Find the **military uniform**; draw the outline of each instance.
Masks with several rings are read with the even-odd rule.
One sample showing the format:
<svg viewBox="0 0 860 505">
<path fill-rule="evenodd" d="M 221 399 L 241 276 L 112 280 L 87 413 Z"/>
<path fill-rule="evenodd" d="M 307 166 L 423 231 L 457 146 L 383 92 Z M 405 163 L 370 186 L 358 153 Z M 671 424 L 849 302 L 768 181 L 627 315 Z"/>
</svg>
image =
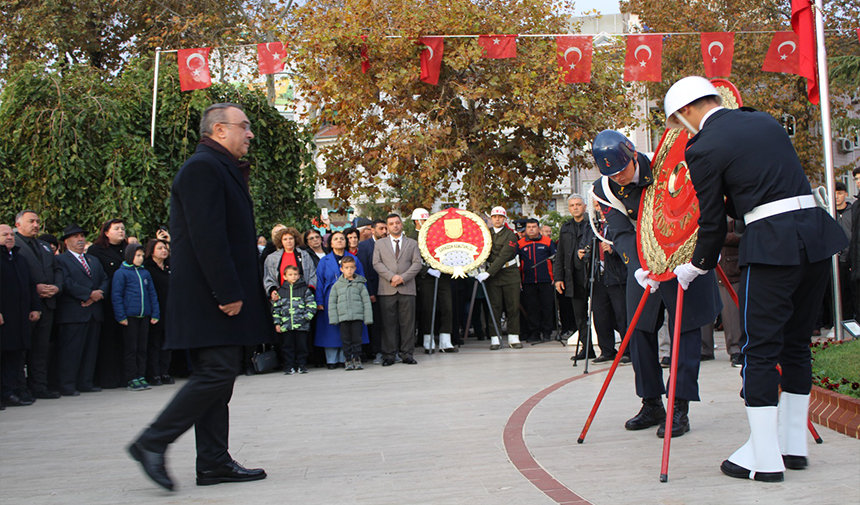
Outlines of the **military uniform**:
<svg viewBox="0 0 860 505">
<path fill-rule="evenodd" d="M 492 227 L 490 231 L 492 241 L 491 250 L 487 260 L 487 272 L 490 276 L 486 281 L 487 292 L 497 327 L 501 330 L 501 316 L 503 309 L 507 316 L 507 332 L 509 336 L 509 344 L 513 347 L 521 347 L 519 340 L 519 327 L 520 273 L 516 260 L 518 239 L 514 231 L 505 224 L 498 232 Z M 491 326 L 489 333 L 497 337 L 495 327 Z M 498 344 L 494 344 L 490 346 L 498 348 Z"/>
<path fill-rule="evenodd" d="M 447 339 L 447 343 L 450 343 L 452 330 L 452 304 L 451 275 L 442 273 L 438 279 L 438 289 L 436 289 L 437 279 L 428 273 L 431 267 L 422 263 L 422 268 L 416 278 L 418 292 L 417 297 L 419 334 L 425 336 L 425 351 L 432 351 L 434 344 L 432 337 L 435 333 L 431 325 L 433 321 L 434 289 L 436 293 L 436 314 L 435 323 L 440 335 L 440 351 L 445 352 L 457 351 L 454 347 L 443 347 L 441 341 Z"/>
</svg>

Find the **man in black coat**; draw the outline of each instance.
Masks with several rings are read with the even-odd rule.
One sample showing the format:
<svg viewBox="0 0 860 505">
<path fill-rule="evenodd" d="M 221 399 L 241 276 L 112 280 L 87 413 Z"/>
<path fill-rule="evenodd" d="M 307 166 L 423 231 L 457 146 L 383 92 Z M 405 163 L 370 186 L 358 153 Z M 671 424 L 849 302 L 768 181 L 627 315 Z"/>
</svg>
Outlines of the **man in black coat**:
<svg viewBox="0 0 860 505">
<path fill-rule="evenodd" d="M 50 341 L 58 295 L 62 289 L 62 273 L 59 265 L 55 263 L 53 251 L 48 244 L 38 239 L 41 222 L 39 216 L 35 211 L 27 209 L 18 213 L 16 217 L 16 242 L 20 247 L 20 254 L 28 261 L 31 280 L 35 283 L 42 307 L 42 314 L 38 321 L 31 324 L 31 347 L 27 354 L 27 379 L 29 390 L 35 398 L 46 399 L 59 398 L 59 393 L 48 390 L 48 366 Z M 20 374 L 23 378 L 23 369 Z"/>
<path fill-rule="evenodd" d="M 849 244 L 837 222 L 818 205 L 792 143 L 780 123 L 768 114 L 745 108 L 731 110 L 722 108 L 718 92 L 708 80 L 694 76 L 678 80 L 667 93 L 665 100 L 667 123 L 680 123 L 695 136 L 688 141 L 685 156 L 700 205 L 699 232 L 691 262 L 674 269 L 680 283 L 686 282 L 716 266 L 727 228 L 726 214 L 745 223 L 739 249 L 739 264 L 741 268 L 740 310 L 742 321 L 743 393 L 751 432 L 749 441 L 722 463 L 721 470 L 728 476 L 772 482 L 783 481 L 785 468 L 798 469 L 807 467 L 807 426 L 811 371 L 809 345 L 815 319 L 828 283 L 831 257 Z"/>
<path fill-rule="evenodd" d="M 57 321 L 60 325 L 59 336 L 59 370 L 60 394 L 67 396 L 78 396 L 80 392 L 100 392 L 101 388 L 93 385 L 100 334 L 104 316 L 104 300 L 111 284 L 100 262 L 93 256 L 84 253 L 86 238 L 84 231 L 76 223 L 66 227 L 62 238 L 68 250 L 55 258 L 63 274 L 64 291 L 60 295 L 57 312 Z"/>
<path fill-rule="evenodd" d="M 0 223 L 0 301 L 0 406 L 25 406 L 33 404 L 33 400 L 21 398 L 20 393 L 24 386 L 19 380 L 19 371 L 24 367 L 24 352 L 31 347 L 30 322 L 37 322 L 40 316 L 41 306 L 35 283 L 30 279 L 28 262 L 20 253 L 20 246 L 16 245 L 16 238 L 10 226 Z"/>
<path fill-rule="evenodd" d="M 193 371 L 189 380 L 157 418 L 128 449 L 132 457 L 141 463 L 144 471 L 156 484 L 173 491 L 174 485 L 165 468 L 165 453 L 169 445 L 191 427 L 195 427 L 197 451 L 197 485 L 258 480 L 267 477 L 263 469 L 246 469 L 233 459 L 228 451 L 229 413 L 228 405 L 243 357 L 243 346 L 274 342 L 274 330 L 259 269 L 252 201 L 247 182 L 249 163 L 238 161 L 247 154 L 252 134 L 250 121 L 239 104 L 213 104 L 204 111 L 200 124 L 201 140 L 194 154 L 183 165 L 173 183 L 170 208 L 171 252 L 170 296 L 168 302 L 166 349 L 190 349 Z"/>
<path fill-rule="evenodd" d="M 560 228 L 556 257 L 553 263 L 553 275 L 557 292 L 564 295 L 572 304 L 578 330 L 578 336 L 582 349 L 575 358 L 579 360 L 596 357 L 593 349 L 587 344 L 588 332 L 587 316 L 588 302 L 588 280 L 583 259 L 585 254 L 583 238 L 589 225 L 585 215 L 586 209 L 583 197 L 578 194 L 571 194 L 568 198 L 568 205 L 572 218 Z"/>
</svg>

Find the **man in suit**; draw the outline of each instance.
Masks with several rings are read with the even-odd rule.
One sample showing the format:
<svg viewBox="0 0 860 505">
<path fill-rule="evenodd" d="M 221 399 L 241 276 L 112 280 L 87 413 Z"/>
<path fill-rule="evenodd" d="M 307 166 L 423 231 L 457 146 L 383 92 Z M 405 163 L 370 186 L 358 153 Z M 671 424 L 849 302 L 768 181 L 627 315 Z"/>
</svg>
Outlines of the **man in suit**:
<svg viewBox="0 0 860 505">
<path fill-rule="evenodd" d="M 368 327 L 371 351 L 374 356 L 373 364 L 382 364 L 382 332 L 381 323 L 382 319 L 380 305 L 377 296 L 379 281 L 379 276 L 372 264 L 374 251 L 376 242 L 388 236 L 386 221 L 378 219 L 371 222 L 370 229 L 372 233 L 370 237 L 360 242 L 356 256 L 362 264 L 367 281 L 366 286 L 370 297 L 374 320 L 378 324 L 373 324 Z"/>
<path fill-rule="evenodd" d="M 520 324 L 519 319 L 520 281 L 521 283 L 520 271 L 517 264 L 517 248 L 518 236 L 506 223 L 506 211 L 504 207 L 498 206 L 491 209 L 491 250 L 486 262 L 487 270 L 478 274 L 475 278 L 480 282 L 486 282 L 487 292 L 495 321 L 495 326 L 490 326 L 491 336 L 490 350 L 499 350 L 501 345 L 501 335 L 494 335 L 497 329 L 501 333 L 501 315 L 504 310 L 507 316 L 507 323 L 508 343 L 511 348 L 519 349 L 523 347 L 519 339 Z"/>
<path fill-rule="evenodd" d="M 21 246 L 20 254 L 27 259 L 30 270 L 30 278 L 36 285 L 42 308 L 42 313 L 39 320 L 31 324 L 31 347 L 27 354 L 27 381 L 30 392 L 35 398 L 46 399 L 59 398 L 59 393 L 48 390 L 48 367 L 50 340 L 58 295 L 62 289 L 62 273 L 59 265 L 55 263 L 53 251 L 47 243 L 38 240 L 40 229 L 40 218 L 35 211 L 27 209 L 18 213 L 16 217 L 16 243 Z M 23 368 L 21 374 L 23 379 Z"/>
<path fill-rule="evenodd" d="M 239 160 L 247 154 L 253 134 L 250 121 L 239 104 L 221 103 L 209 106 L 203 113 L 200 124 L 201 141 L 194 154 L 183 165 L 174 180 L 170 203 L 171 257 L 170 291 L 165 349 L 189 349 L 193 370 L 188 381 L 156 419 L 127 450 L 151 479 L 170 491 L 175 485 L 165 469 L 165 453 L 169 445 L 191 427 L 195 427 L 197 455 L 197 485 L 252 481 L 266 478 L 263 469 L 246 469 L 232 458 L 228 450 L 229 409 L 235 378 L 240 371 L 244 346 L 274 342 L 274 328 L 258 265 L 252 200 L 246 180 L 251 164 Z"/>
<path fill-rule="evenodd" d="M 377 294 L 382 314 L 382 321 L 384 325 L 382 345 L 383 359 L 382 366 L 394 365 L 395 354 L 398 350 L 397 340 L 398 328 L 400 336 L 399 354 L 404 364 L 418 364 L 413 355 L 415 340 L 416 285 L 415 278 L 421 268 L 421 258 L 417 241 L 404 236 L 401 216 L 393 213 L 387 216 L 386 221 L 389 236 L 375 244 L 372 263 L 379 276 L 379 284 Z"/>
<path fill-rule="evenodd" d="M 815 319 L 828 284 L 831 256 L 848 246 L 848 240 L 835 220 L 818 205 L 791 141 L 779 122 L 768 114 L 745 108 L 730 110 L 721 107 L 721 99 L 715 87 L 703 77 L 691 76 L 674 83 L 665 96 L 667 124 L 681 124 L 694 136 L 688 141 L 685 156 L 700 205 L 699 230 L 691 262 L 674 269 L 681 284 L 715 268 L 727 231 L 726 214 L 745 224 L 739 247 L 741 328 L 743 394 L 750 428 L 750 440 L 722 463 L 721 470 L 730 477 L 776 482 L 784 480 L 784 468 L 799 469 L 807 467 L 807 426 L 811 371 L 809 345 Z M 781 365 L 782 375 L 775 367 Z"/>
<path fill-rule="evenodd" d="M 642 192 L 654 182 L 648 157 L 636 151 L 633 143 L 622 134 L 613 130 L 603 130 L 593 142 L 593 157 L 603 176 L 594 183 L 594 194 L 600 203 L 608 225 L 612 230 L 613 242 L 627 268 L 626 301 L 628 325 L 646 289 L 660 296 L 650 296 L 631 337 L 631 354 L 635 375 L 636 393 L 642 400 L 642 407 L 637 415 L 627 421 L 624 427 L 629 430 L 641 430 L 658 424 L 657 437 L 664 437 L 666 413 L 661 398 L 666 393 L 658 353 L 658 321 L 662 312 L 661 300 L 669 312 L 670 328 L 674 328 L 678 281 L 674 279 L 662 282 L 653 281 L 640 264 L 637 246 L 637 222 Z M 715 319 L 721 308 L 715 274 L 711 272 L 689 284 L 685 295 L 681 326 L 672 433 L 672 437 L 681 436 L 690 430 L 688 411 L 690 401 L 699 401 L 698 376 L 700 361 L 701 327 Z"/>
<path fill-rule="evenodd" d="M 56 257 L 63 276 L 63 290 L 60 296 L 57 311 L 57 321 L 60 325 L 59 338 L 59 372 L 60 394 L 64 396 L 77 396 L 82 392 L 98 392 L 102 389 L 92 385 L 95 369 L 101 325 L 104 320 L 103 300 L 109 288 L 109 279 L 101 264 L 96 258 L 84 253 L 86 242 L 85 232 L 76 223 L 65 227 L 62 238 L 68 251 Z"/>
</svg>

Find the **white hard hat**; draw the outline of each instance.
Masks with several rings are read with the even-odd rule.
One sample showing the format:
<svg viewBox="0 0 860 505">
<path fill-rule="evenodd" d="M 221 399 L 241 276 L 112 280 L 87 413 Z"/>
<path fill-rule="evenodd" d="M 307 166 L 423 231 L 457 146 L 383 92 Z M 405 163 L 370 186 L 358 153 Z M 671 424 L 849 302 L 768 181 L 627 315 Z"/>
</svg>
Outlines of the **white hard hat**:
<svg viewBox="0 0 860 505">
<path fill-rule="evenodd" d="M 673 114 L 683 107 L 705 96 L 715 96 L 719 103 L 721 103 L 721 98 L 715 86 L 708 79 L 698 76 L 689 76 L 679 80 L 672 85 L 667 92 L 664 100 L 664 104 L 667 126 L 672 127 L 681 127 L 673 118 Z"/>
<path fill-rule="evenodd" d="M 430 214 L 426 209 L 422 208 L 416 208 L 413 212 L 411 216 L 411 220 L 425 220 L 429 219 Z"/>
<path fill-rule="evenodd" d="M 506 217 L 507 217 L 506 211 L 504 207 L 499 206 L 495 206 L 497 207 L 492 208 L 490 215 L 492 216 L 496 215 L 500 215 Z"/>
</svg>

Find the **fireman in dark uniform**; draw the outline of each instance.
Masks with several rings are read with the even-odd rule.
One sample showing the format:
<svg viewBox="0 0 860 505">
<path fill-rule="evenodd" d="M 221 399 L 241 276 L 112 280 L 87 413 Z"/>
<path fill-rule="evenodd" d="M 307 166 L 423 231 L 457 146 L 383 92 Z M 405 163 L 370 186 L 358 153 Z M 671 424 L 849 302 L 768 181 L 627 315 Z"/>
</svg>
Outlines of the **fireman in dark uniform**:
<svg viewBox="0 0 860 505">
<path fill-rule="evenodd" d="M 522 306 L 529 322 L 528 327 L 530 334 L 523 336 L 528 340 L 540 341 L 550 339 L 551 333 L 555 324 L 555 309 L 552 256 L 556 253 L 556 248 L 550 238 L 541 234 L 539 220 L 531 218 L 525 221 L 525 237 L 520 239 L 518 243 L 518 251 L 522 280 Z"/>
</svg>

